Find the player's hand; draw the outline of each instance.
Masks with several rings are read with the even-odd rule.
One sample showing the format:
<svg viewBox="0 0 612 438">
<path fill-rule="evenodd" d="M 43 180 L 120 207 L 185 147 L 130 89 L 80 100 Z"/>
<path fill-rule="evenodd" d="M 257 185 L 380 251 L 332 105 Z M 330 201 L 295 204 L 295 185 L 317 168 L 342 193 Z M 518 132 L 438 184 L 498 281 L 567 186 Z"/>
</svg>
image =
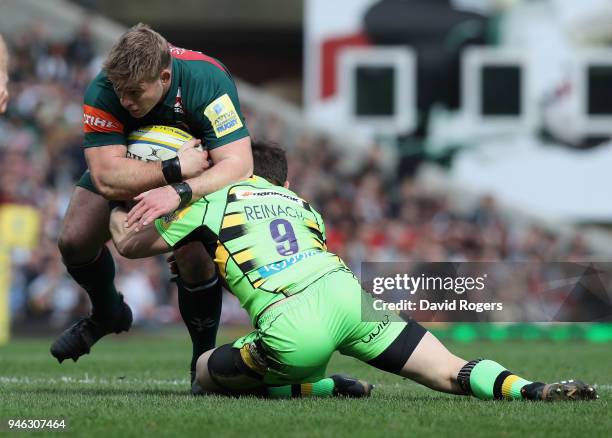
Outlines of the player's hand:
<svg viewBox="0 0 612 438">
<path fill-rule="evenodd" d="M 172 186 L 164 186 L 141 193 L 133 199 L 138 202 L 128 213 L 126 219 L 125 226 L 130 227 L 136 223 L 136 231 L 141 229 L 158 218 L 177 209 L 180 203 L 180 197 Z"/>
<path fill-rule="evenodd" d="M 178 151 L 177 153 L 180 163 L 182 176 L 184 180 L 198 176 L 205 170 L 210 167 L 208 152 L 198 148 L 201 144 L 201 140 L 197 139 L 193 139 L 184 143 Z"/>
</svg>

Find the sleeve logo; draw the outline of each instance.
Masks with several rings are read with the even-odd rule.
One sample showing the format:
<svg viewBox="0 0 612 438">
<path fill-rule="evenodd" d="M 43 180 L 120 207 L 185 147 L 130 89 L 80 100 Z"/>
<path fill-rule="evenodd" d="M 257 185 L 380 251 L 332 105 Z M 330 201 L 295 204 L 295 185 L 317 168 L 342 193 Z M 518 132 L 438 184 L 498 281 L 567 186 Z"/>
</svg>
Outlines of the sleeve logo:
<svg viewBox="0 0 612 438">
<path fill-rule="evenodd" d="M 109 113 L 89 105 L 84 105 L 84 115 L 83 120 L 85 133 L 118 133 L 123 134 L 123 124 L 118 121 L 113 115 Z"/>
<path fill-rule="evenodd" d="M 243 127 L 243 124 L 228 94 L 224 94 L 209 104 L 204 110 L 204 114 L 210 122 L 218 139 L 237 130 Z"/>
</svg>

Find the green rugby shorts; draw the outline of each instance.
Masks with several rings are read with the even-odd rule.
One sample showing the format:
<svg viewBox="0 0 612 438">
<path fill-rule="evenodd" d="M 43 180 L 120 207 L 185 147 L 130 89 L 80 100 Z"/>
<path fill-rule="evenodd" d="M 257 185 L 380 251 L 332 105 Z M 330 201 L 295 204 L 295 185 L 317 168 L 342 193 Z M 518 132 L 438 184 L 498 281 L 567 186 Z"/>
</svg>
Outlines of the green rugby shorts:
<svg viewBox="0 0 612 438">
<path fill-rule="evenodd" d="M 377 322 L 362 321 L 361 300 L 370 298 L 362 289 L 358 281 L 350 271 L 336 271 L 323 276 L 300 293 L 289 298 L 264 312 L 257 321 L 257 329 L 234 342 L 233 347 L 240 348 L 252 342 L 262 351 L 265 363 L 263 381 L 267 384 L 276 385 L 314 382 L 325 377 L 327 365 L 334 351 L 368 362 L 380 356 L 398 337 L 406 327 L 406 323 L 393 312 L 382 312 Z"/>
</svg>

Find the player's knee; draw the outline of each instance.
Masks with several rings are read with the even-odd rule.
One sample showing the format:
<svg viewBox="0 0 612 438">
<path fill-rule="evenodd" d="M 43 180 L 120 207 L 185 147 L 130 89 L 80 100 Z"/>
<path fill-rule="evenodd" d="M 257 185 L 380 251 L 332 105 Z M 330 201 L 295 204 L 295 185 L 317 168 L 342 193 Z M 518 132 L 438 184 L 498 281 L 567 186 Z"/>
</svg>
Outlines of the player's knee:
<svg viewBox="0 0 612 438">
<path fill-rule="evenodd" d="M 63 260 L 68 264 L 78 264 L 85 263 L 92 260 L 99 252 L 102 245 L 96 243 L 98 242 L 87 241 L 84 236 L 65 228 L 62 230 L 58 239 L 58 248 Z"/>
<path fill-rule="evenodd" d="M 232 346 L 227 344 L 215 349 L 210 355 L 207 362 L 207 368 L 209 380 L 208 382 L 202 382 L 208 384 L 209 388 L 214 387 L 218 389 L 230 389 L 231 385 L 231 381 L 237 378 L 242 374 L 236 365 L 234 359 L 234 350 Z"/>
<path fill-rule="evenodd" d="M 63 259 L 69 262 L 79 255 L 81 253 L 84 245 L 78 238 L 77 234 L 69 232 L 70 231 L 62 230 L 58 239 L 58 247 Z"/>
<path fill-rule="evenodd" d="M 174 253 L 180 276 L 183 281 L 189 284 L 198 284 L 210 280 L 215 274 L 215 267 L 214 263 L 201 242 L 192 242 L 175 250 Z"/>
<path fill-rule="evenodd" d="M 242 360 L 239 349 L 235 348 L 230 344 L 226 344 L 202 355 L 198 360 L 196 373 L 198 384 L 207 391 L 228 394 L 241 394 L 251 391 L 262 386 L 261 379 L 252 372 Z"/>
<path fill-rule="evenodd" d="M 212 379 L 209 372 L 209 361 L 215 349 L 206 352 L 201 355 L 198 359 L 196 363 L 196 381 L 200 387 L 206 391 L 210 392 L 214 392 L 219 389 Z"/>
</svg>

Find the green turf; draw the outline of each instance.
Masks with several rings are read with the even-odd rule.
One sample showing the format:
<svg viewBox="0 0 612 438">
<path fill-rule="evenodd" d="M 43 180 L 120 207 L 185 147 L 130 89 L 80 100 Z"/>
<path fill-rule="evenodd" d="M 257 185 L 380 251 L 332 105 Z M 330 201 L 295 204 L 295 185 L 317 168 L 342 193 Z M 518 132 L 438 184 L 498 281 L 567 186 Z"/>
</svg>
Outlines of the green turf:
<svg viewBox="0 0 612 438">
<path fill-rule="evenodd" d="M 69 426 L 68 435 L 117 437 L 134 436 L 228 436 L 419 436 L 573 436 L 612 436 L 611 404 L 612 388 L 612 344 L 526 342 L 449 344 L 450 349 L 465 358 L 493 358 L 527 379 L 555 380 L 577 377 L 599 385 L 600 399 L 596 402 L 568 403 L 488 402 L 436 393 L 406 380 L 377 371 L 349 358 L 337 356 L 331 361 L 330 372 L 341 371 L 367 379 L 377 384 L 373 397 L 367 400 L 315 399 L 272 401 L 249 398 L 193 397 L 188 394 L 188 364 L 190 347 L 183 331 L 115 336 L 102 340 L 90 356 L 60 365 L 47 353 L 51 340 L 17 339 L 0 350 L 0 432 L 10 418 L 65 418 Z"/>
</svg>

